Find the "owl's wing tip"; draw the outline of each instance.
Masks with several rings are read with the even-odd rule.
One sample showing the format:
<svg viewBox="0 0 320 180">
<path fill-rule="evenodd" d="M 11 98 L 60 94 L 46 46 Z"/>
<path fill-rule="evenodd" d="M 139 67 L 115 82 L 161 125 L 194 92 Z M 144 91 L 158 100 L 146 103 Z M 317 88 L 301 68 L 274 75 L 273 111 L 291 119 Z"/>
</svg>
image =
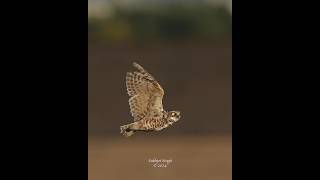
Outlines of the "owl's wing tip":
<svg viewBox="0 0 320 180">
<path fill-rule="evenodd" d="M 143 67 L 136 62 L 133 62 L 133 66 L 139 70 L 140 71 L 145 71 Z"/>
<path fill-rule="evenodd" d="M 133 61 L 132 65 L 133 63 L 133 67 L 134 66 L 139 63 L 135 62 L 137 61 Z"/>
</svg>

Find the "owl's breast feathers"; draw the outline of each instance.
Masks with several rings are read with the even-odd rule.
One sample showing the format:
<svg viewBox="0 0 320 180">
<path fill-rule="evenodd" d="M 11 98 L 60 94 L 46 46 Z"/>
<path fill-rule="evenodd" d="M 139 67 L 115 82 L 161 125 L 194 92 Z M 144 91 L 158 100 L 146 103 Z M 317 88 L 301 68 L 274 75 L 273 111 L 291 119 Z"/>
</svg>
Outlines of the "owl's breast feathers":
<svg viewBox="0 0 320 180">
<path fill-rule="evenodd" d="M 138 122 L 141 129 L 149 130 L 153 130 L 158 131 L 163 129 L 169 126 L 169 122 L 165 119 L 167 118 L 161 117 L 146 117 L 141 120 L 139 121 Z"/>
</svg>

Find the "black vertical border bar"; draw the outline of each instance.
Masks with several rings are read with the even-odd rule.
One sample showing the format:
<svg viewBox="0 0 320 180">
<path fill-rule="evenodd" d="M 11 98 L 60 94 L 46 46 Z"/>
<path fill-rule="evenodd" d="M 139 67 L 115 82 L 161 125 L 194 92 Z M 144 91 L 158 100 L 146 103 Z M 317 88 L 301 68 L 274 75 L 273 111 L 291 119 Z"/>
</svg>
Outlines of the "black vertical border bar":
<svg viewBox="0 0 320 180">
<path fill-rule="evenodd" d="M 1 34 L 9 40 L 1 43 L 6 47 L 12 48 L 13 51 L 3 50 L 10 56 L 2 59 L 10 65 L 3 66 L 2 70 L 9 70 L 4 76 L 10 84 L 6 85 L 2 84 L 2 89 L 9 89 L 8 93 L 3 93 L 9 100 L 11 104 L 2 102 L 5 107 L 12 107 L 12 112 L 6 111 L 10 118 L 2 118 L 4 122 L 10 123 L 10 125 L 3 125 L 1 130 L 9 130 L 3 137 L 11 144 L 7 145 L 2 144 L 3 149 L 8 149 L 11 154 L 3 153 L 3 155 L 10 158 L 9 163 L 3 163 L 8 167 L 12 167 L 12 172 L 8 173 L 11 179 L 74 179 L 79 180 L 88 179 L 88 23 L 88 0 L 72 0 L 70 1 L 26 1 L 18 2 L 14 1 L 3 9 L 8 11 L 3 19 L 11 23 L 2 25 L 7 32 Z M 19 175 L 24 178 L 14 178 Z"/>
</svg>

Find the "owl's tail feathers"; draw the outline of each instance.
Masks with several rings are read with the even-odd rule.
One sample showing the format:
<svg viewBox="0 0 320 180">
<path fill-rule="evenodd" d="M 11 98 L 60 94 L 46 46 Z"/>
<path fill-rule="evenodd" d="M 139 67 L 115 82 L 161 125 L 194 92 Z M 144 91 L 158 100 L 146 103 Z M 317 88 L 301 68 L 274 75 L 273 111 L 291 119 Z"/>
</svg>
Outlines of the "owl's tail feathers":
<svg viewBox="0 0 320 180">
<path fill-rule="evenodd" d="M 129 129 L 129 125 L 122 125 L 124 126 L 120 126 L 120 128 L 121 132 L 119 133 L 122 133 L 125 137 L 129 137 L 134 134 L 135 131 Z"/>
</svg>

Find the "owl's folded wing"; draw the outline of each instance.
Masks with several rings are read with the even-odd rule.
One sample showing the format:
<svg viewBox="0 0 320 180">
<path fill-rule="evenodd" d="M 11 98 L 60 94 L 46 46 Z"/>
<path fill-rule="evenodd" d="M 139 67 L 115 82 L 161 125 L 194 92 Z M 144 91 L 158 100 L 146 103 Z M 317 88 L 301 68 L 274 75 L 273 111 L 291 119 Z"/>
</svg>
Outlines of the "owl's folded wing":
<svg viewBox="0 0 320 180">
<path fill-rule="evenodd" d="M 154 78 L 146 71 L 142 67 L 136 63 L 132 64 L 139 70 L 135 72 L 128 72 L 126 77 L 126 81 L 127 91 L 130 97 L 129 101 L 130 111 L 133 117 L 134 117 L 134 121 L 138 121 L 144 117 L 162 116 L 163 110 L 162 99 L 164 94 L 164 90 Z"/>
</svg>

